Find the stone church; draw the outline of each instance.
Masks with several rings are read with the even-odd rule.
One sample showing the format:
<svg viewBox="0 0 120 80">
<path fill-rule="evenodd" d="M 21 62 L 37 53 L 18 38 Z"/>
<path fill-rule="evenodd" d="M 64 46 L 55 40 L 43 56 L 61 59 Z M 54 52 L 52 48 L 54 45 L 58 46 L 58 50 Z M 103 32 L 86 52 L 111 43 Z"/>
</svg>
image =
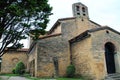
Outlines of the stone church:
<svg viewBox="0 0 120 80">
<path fill-rule="evenodd" d="M 38 41 L 32 41 L 31 39 L 31 44 L 30 48 L 27 53 L 26 57 L 20 56 L 18 58 L 23 57 L 25 59 L 22 61 L 26 62 L 27 68 L 31 75 L 37 77 L 53 77 L 57 76 L 61 77 L 62 76 L 66 76 L 66 68 L 71 64 L 75 65 L 76 71 L 76 75 L 88 76 L 96 80 L 104 79 L 108 74 L 119 73 L 120 73 L 120 60 L 119 62 L 120 54 L 120 33 L 113 29 L 107 26 L 102 26 L 99 24 L 89 19 L 88 8 L 83 4 L 79 2 L 78 3 L 74 3 L 72 6 L 73 12 L 73 17 L 58 19 L 56 22 L 46 35 L 40 37 Z"/>
<path fill-rule="evenodd" d="M 66 74 L 66 69 L 69 64 L 74 64 L 76 69 L 76 75 L 90 76 L 91 78 L 98 79 L 102 79 L 109 74 L 118 73 L 120 73 L 120 60 L 119 62 L 120 54 L 120 33 L 113 29 L 107 26 L 102 26 L 99 24 L 89 19 L 88 8 L 83 4 L 79 2 L 78 3 L 74 3 L 72 6 L 73 12 L 73 17 L 58 19 L 56 22 L 47 34 L 39 39 L 39 40 L 35 42 L 33 41 L 30 48 L 28 53 L 29 57 L 28 60 L 28 64 L 30 72 L 33 76 L 46 77 L 61 76 L 65 76 Z"/>
</svg>

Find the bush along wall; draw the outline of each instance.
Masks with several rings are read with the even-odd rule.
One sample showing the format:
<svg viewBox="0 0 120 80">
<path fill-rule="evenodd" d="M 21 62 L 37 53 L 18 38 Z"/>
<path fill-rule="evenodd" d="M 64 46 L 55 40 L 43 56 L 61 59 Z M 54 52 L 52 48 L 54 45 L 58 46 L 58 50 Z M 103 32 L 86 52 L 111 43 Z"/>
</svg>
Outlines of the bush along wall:
<svg viewBox="0 0 120 80">
<path fill-rule="evenodd" d="M 23 75 L 25 72 L 25 67 L 24 63 L 20 61 L 20 62 L 17 63 L 15 68 L 14 68 L 12 72 L 16 74 Z"/>
<path fill-rule="evenodd" d="M 66 71 L 67 77 L 71 78 L 75 76 L 75 66 L 72 64 L 68 66 Z"/>
</svg>

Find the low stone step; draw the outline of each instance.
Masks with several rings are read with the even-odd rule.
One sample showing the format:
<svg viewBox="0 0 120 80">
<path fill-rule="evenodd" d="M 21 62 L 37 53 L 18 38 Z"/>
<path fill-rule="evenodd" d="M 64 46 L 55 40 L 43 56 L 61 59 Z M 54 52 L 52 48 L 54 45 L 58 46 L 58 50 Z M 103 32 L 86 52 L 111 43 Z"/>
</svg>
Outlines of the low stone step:
<svg viewBox="0 0 120 80">
<path fill-rule="evenodd" d="M 120 76 L 118 77 L 119 76 L 114 76 L 110 78 L 120 78 Z"/>
<path fill-rule="evenodd" d="M 106 77 L 105 80 L 115 80 L 109 77 Z"/>
<path fill-rule="evenodd" d="M 113 76 L 109 76 L 112 77 L 120 77 L 120 75 L 115 75 Z"/>
<path fill-rule="evenodd" d="M 108 74 L 108 76 L 120 75 L 120 73 L 115 73 L 113 74 Z"/>
<path fill-rule="evenodd" d="M 115 73 L 113 74 L 108 74 L 108 76 L 104 79 L 107 80 L 120 80 L 120 73 Z"/>
<path fill-rule="evenodd" d="M 120 80 L 120 78 L 114 78 L 114 80 Z"/>
</svg>

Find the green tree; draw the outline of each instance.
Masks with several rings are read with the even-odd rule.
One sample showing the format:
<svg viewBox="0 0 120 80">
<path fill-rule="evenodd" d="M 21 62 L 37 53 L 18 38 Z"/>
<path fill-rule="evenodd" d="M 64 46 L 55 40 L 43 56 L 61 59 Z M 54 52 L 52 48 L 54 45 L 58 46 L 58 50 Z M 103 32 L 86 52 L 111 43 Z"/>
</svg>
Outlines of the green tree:
<svg viewBox="0 0 120 80">
<path fill-rule="evenodd" d="M 19 62 L 16 64 L 15 71 L 14 70 L 15 74 L 20 74 L 21 75 L 25 73 L 25 66 L 23 62 Z"/>
<path fill-rule="evenodd" d="M 18 42 L 22 39 L 26 39 L 29 35 L 30 36 L 35 40 L 37 40 L 39 36 L 45 34 L 45 30 L 48 22 L 49 22 L 49 17 L 52 13 L 51 14 L 52 7 L 48 4 L 48 0 L 0 0 L 0 55 L 1 57 L 4 53 L 6 47 L 10 44 L 12 45 L 11 47 L 16 49 L 17 48 L 24 46 Z"/>
</svg>

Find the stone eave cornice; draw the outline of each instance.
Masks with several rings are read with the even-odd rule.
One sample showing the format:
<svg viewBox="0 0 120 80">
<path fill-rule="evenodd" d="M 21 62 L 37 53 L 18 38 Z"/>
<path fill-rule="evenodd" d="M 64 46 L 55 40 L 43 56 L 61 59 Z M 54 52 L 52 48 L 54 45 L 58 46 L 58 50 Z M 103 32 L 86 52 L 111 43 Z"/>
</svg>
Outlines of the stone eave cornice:
<svg viewBox="0 0 120 80">
<path fill-rule="evenodd" d="M 28 52 L 29 49 L 25 48 L 27 49 L 22 48 L 24 49 L 10 49 L 6 48 L 5 50 L 6 52 L 11 51 L 22 52 Z"/>
<path fill-rule="evenodd" d="M 109 30 L 115 33 L 120 35 L 120 32 L 117 31 L 107 26 L 103 26 L 105 27 L 96 28 L 88 30 L 87 30 L 79 35 L 75 37 L 68 41 L 71 43 L 73 43 L 84 39 L 91 36 L 91 34 L 90 33 L 102 30 Z"/>
<path fill-rule="evenodd" d="M 87 31 L 92 32 L 94 32 L 102 30 L 106 30 L 104 29 L 109 30 L 120 35 L 120 32 L 117 31 L 107 26 L 104 26 L 100 28 L 91 29 Z"/>
<path fill-rule="evenodd" d="M 86 31 L 75 37 L 68 41 L 71 43 L 77 42 L 86 38 L 90 36 L 90 33 L 89 35 L 88 30 L 86 30 Z"/>
<path fill-rule="evenodd" d="M 101 25 L 91 20 L 89 20 L 90 22 L 99 26 L 99 27 L 103 27 Z"/>
<path fill-rule="evenodd" d="M 51 37 L 53 37 L 61 35 L 61 33 L 57 33 L 55 34 L 47 35 L 39 38 L 39 40 Z"/>
</svg>

